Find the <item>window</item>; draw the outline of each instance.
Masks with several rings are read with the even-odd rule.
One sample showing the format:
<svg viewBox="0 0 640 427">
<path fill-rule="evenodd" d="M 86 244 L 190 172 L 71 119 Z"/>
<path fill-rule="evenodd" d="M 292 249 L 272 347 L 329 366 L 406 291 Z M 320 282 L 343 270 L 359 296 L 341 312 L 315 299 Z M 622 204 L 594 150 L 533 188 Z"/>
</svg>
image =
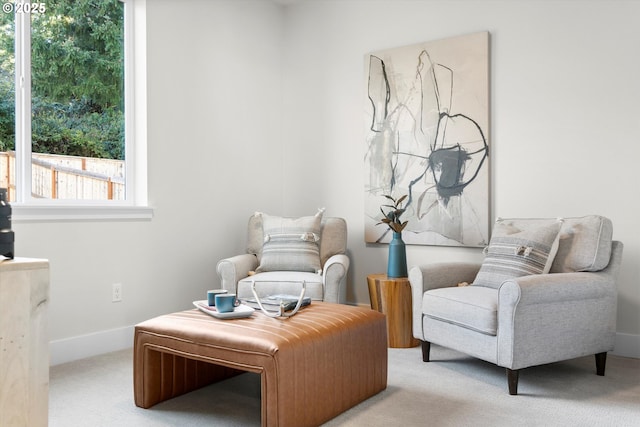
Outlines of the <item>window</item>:
<svg viewBox="0 0 640 427">
<path fill-rule="evenodd" d="M 53 2 L 40 3 L 18 0 L 12 3 L 3 3 L 3 12 L 0 18 L 0 100 L 0 187 L 7 187 L 14 210 L 14 220 L 38 219 L 41 215 L 57 217 L 61 215 L 72 219 L 83 218 L 123 216 L 127 218 L 150 217 L 150 209 L 139 209 L 146 205 L 146 146 L 144 102 L 134 103 L 135 99 L 145 100 L 144 82 L 134 86 L 134 81 L 144 79 L 144 22 L 134 20 L 137 14 L 144 13 L 144 0 L 57 0 Z M 133 69 L 135 53 L 140 54 L 136 66 L 141 72 Z M 136 29 L 136 22 L 142 22 L 141 32 Z"/>
</svg>

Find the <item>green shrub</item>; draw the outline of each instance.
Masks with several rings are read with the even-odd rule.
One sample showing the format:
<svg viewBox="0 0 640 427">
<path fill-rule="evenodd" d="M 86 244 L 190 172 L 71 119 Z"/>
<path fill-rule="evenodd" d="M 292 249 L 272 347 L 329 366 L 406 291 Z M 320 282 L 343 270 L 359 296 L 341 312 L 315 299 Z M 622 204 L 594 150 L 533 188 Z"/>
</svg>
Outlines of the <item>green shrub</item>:
<svg viewBox="0 0 640 427">
<path fill-rule="evenodd" d="M 32 126 L 32 152 L 116 159 L 124 159 L 124 117 L 122 112 L 112 107 L 102 111 L 99 106 L 83 100 L 65 105 L 58 103 L 46 103 L 34 98 L 32 106 L 33 111 Z"/>
</svg>

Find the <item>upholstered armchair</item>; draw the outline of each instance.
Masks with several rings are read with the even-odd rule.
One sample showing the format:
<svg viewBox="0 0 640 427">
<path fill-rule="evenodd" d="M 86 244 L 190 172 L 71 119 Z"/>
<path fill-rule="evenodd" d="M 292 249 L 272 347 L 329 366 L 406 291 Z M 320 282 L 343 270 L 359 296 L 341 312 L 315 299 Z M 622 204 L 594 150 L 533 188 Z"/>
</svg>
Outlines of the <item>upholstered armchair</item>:
<svg viewBox="0 0 640 427">
<path fill-rule="evenodd" d="M 517 394 L 519 371 L 524 368 L 595 354 L 596 374 L 604 375 L 607 352 L 613 349 L 615 341 L 617 297 L 616 282 L 624 244 L 612 240 L 612 225 L 609 219 L 597 215 L 559 220 L 529 219 L 497 220 L 483 263 L 441 263 L 412 267 L 409 273 L 412 296 L 413 335 L 422 342 L 423 361 L 427 362 L 436 355 L 430 355 L 431 343 L 447 347 L 506 368 L 509 394 Z"/>
<path fill-rule="evenodd" d="M 252 297 L 251 285 L 254 280 L 260 295 L 286 294 L 300 295 L 301 281 L 305 281 L 306 291 L 305 296 L 309 296 L 313 300 L 341 303 L 346 302 L 346 277 L 350 262 L 346 254 L 347 226 L 345 219 L 334 217 L 323 218 L 323 213 L 321 209 L 315 216 L 296 218 L 286 218 L 257 213 L 249 219 L 247 234 L 247 253 L 233 256 L 219 261 L 217 265 L 217 272 L 223 288 L 236 293 L 240 299 Z"/>
</svg>

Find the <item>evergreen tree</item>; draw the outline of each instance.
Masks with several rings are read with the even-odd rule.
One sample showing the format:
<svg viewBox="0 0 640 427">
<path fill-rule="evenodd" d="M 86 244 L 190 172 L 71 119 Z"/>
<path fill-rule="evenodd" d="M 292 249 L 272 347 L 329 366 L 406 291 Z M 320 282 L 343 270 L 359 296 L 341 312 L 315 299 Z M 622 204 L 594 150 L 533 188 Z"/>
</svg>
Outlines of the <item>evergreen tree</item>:
<svg viewBox="0 0 640 427">
<path fill-rule="evenodd" d="M 124 68 L 123 59 L 123 4 L 117 0 L 58 0 L 46 4 L 46 13 L 32 14 L 32 89 L 34 96 L 52 101 L 63 102 L 83 100 L 99 110 L 115 106 L 122 108 L 123 76 Z"/>
<path fill-rule="evenodd" d="M 124 70 L 123 55 L 124 25 L 123 4 L 117 0 L 57 0 L 45 3 L 46 9 L 43 13 L 31 13 L 32 145 L 33 152 L 97 157 L 124 158 Z M 0 18 L 0 132 L 0 150 L 13 149 L 13 56 L 14 30 L 13 15 L 4 13 Z"/>
</svg>

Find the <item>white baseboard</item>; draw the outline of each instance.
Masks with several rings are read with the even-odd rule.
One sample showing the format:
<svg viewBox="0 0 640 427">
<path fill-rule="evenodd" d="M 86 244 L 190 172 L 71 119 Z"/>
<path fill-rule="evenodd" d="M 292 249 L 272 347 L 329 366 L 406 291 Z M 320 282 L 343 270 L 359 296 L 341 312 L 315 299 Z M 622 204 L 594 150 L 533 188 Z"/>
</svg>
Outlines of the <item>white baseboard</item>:
<svg viewBox="0 0 640 427">
<path fill-rule="evenodd" d="M 616 336 L 615 347 L 611 354 L 625 357 L 640 358 L 640 335 L 629 334 L 623 333 L 617 333 Z"/>
<path fill-rule="evenodd" d="M 50 365 L 52 366 L 97 355 L 133 347 L 134 326 L 127 327 L 119 328 L 50 342 Z M 625 357 L 640 358 L 640 335 L 617 333 L 616 336 L 615 348 L 612 354 Z M 363 303 L 358 305 L 365 306 Z"/>
<path fill-rule="evenodd" d="M 126 327 L 103 331 L 59 340 L 51 341 L 49 346 L 50 354 L 50 366 L 54 366 L 60 364 L 93 356 L 129 348 L 133 346 L 134 326 L 128 326 Z"/>
</svg>

